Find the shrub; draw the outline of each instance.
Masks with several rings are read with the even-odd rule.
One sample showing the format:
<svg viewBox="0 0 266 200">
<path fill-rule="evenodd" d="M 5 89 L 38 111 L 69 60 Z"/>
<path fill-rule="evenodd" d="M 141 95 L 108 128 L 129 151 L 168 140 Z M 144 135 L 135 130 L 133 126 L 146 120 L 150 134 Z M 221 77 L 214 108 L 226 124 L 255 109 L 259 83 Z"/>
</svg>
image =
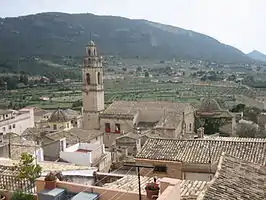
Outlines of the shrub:
<svg viewBox="0 0 266 200">
<path fill-rule="evenodd" d="M 20 191 L 17 191 L 13 193 L 11 200 L 34 200 L 34 196 L 31 194 L 27 194 Z"/>
<path fill-rule="evenodd" d="M 34 182 L 36 178 L 40 177 L 42 169 L 40 166 L 40 165 L 34 163 L 34 159 L 32 155 L 27 153 L 22 153 L 21 156 L 20 162 L 14 166 L 14 170 L 19 172 L 18 173 L 17 178 L 20 179 L 26 179 L 32 182 Z"/>
</svg>

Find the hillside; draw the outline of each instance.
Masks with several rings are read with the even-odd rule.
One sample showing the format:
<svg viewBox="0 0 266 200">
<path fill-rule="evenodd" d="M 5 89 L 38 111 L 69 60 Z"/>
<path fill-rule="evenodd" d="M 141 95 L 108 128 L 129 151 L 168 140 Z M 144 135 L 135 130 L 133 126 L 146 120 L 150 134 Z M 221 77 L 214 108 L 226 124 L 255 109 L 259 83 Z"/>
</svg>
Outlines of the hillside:
<svg viewBox="0 0 266 200">
<path fill-rule="evenodd" d="M 255 60 L 266 62 L 266 55 L 258 51 L 255 50 L 247 54 L 249 57 Z"/>
<path fill-rule="evenodd" d="M 98 16 L 91 14 L 76 14 L 54 13 L 41 13 L 41 14 L 18 17 L 19 18 L 6 18 L 0 19 L 0 59 L 3 58 L 33 56 L 82 56 L 84 53 L 84 47 L 90 38 L 90 33 L 103 54 L 119 55 L 129 57 L 142 57 L 166 59 L 171 59 L 174 57 L 178 59 L 202 59 L 224 63 L 236 63 L 251 62 L 250 58 L 236 48 L 223 44 L 216 40 L 208 36 L 191 31 L 179 28 L 147 21 L 145 20 L 132 20 L 125 18 L 110 16 Z"/>
</svg>

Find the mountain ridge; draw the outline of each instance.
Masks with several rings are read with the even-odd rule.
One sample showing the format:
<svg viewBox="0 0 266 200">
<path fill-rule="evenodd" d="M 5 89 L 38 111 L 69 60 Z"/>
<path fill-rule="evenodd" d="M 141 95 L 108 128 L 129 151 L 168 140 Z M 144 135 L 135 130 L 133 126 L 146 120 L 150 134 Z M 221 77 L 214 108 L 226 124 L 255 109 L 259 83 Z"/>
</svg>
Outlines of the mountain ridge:
<svg viewBox="0 0 266 200">
<path fill-rule="evenodd" d="M 224 44 L 209 36 L 193 31 L 142 19 L 137 20 L 114 16 L 101 16 L 89 13 L 85 14 L 72 14 L 56 12 L 46 12 L 18 17 L 0 18 L 0 41 L 2 48 L 0 46 L 0 56 L 19 56 L 36 56 L 47 55 L 70 56 L 81 56 L 85 53 L 83 48 L 90 38 L 90 33 L 103 54 L 108 54 L 132 57 L 138 56 L 142 57 L 166 59 L 171 59 L 174 57 L 178 59 L 200 59 L 222 63 L 249 63 L 253 61 L 241 51 L 231 46 Z"/>
<path fill-rule="evenodd" d="M 255 60 L 266 62 L 266 55 L 259 51 L 255 50 L 254 50 L 246 55 L 250 56 L 249 57 Z"/>
</svg>

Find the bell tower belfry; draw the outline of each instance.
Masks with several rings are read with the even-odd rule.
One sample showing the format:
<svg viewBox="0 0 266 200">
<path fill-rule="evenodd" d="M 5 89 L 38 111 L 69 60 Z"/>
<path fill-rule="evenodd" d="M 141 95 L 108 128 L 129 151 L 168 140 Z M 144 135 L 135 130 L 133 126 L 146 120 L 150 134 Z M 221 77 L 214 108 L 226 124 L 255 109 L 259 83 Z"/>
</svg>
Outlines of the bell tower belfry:
<svg viewBox="0 0 266 200">
<path fill-rule="evenodd" d="M 83 81 L 83 91 L 82 89 L 83 97 L 83 128 L 87 130 L 90 129 L 100 129 L 100 123 L 99 116 L 100 112 L 104 110 L 104 95 L 103 76 L 102 57 L 98 56 L 96 45 L 92 40 L 86 47 L 86 54 L 84 58 L 84 63 L 82 71 Z"/>
</svg>

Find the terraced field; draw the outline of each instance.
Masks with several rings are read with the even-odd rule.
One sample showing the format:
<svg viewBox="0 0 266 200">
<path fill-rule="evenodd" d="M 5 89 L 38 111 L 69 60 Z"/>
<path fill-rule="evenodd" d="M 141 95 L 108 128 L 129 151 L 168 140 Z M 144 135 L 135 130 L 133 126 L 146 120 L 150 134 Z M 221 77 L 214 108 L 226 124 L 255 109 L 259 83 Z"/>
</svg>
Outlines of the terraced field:
<svg viewBox="0 0 266 200">
<path fill-rule="evenodd" d="M 105 80 L 105 98 L 106 104 L 116 100 L 134 101 L 137 100 L 150 100 L 184 102 L 189 102 L 198 104 L 201 98 L 207 96 L 223 98 L 226 101 L 235 102 L 235 97 L 244 96 L 250 99 L 254 99 L 257 96 L 266 96 L 266 91 L 262 90 L 248 89 L 250 88 L 236 86 L 232 87 L 221 85 L 204 85 L 194 84 L 193 82 L 183 83 L 164 83 L 148 81 L 142 78 L 132 78 L 134 79 L 120 80 Z M 12 91 L 5 95 L 1 100 L 1 104 L 8 104 L 11 102 L 26 105 L 38 106 L 47 109 L 53 109 L 58 107 L 65 108 L 71 107 L 74 102 L 81 100 L 82 91 L 81 93 L 82 84 L 77 82 L 76 83 L 56 85 L 36 88 L 31 88 Z M 47 97 L 50 99 L 45 101 L 39 99 L 42 97 Z"/>
</svg>

